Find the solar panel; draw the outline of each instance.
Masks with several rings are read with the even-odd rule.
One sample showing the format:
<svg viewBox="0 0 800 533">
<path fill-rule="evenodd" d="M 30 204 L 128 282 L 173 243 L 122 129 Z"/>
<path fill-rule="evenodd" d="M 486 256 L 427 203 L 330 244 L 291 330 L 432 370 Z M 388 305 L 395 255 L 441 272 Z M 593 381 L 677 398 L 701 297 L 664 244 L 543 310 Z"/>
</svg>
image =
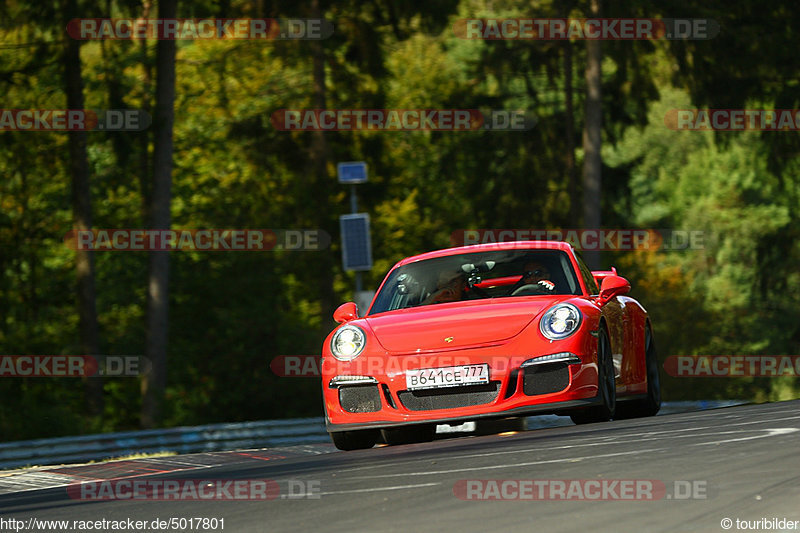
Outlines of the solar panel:
<svg viewBox="0 0 800 533">
<path fill-rule="evenodd" d="M 342 252 L 343 268 L 347 271 L 370 270 L 372 266 L 371 244 L 369 222 L 369 215 L 365 213 L 340 216 L 340 226 L 342 242 Z"/>
<path fill-rule="evenodd" d="M 349 184 L 363 183 L 367 181 L 367 167 L 366 162 L 361 161 L 359 162 L 346 162 L 338 163 L 337 166 L 338 181 L 341 183 L 351 183 Z"/>
</svg>

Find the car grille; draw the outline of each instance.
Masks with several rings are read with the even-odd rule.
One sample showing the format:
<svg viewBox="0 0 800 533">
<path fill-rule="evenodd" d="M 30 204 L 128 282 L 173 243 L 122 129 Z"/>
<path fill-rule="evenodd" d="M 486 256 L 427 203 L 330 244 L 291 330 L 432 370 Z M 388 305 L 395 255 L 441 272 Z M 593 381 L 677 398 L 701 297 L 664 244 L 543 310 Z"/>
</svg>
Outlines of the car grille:
<svg viewBox="0 0 800 533">
<path fill-rule="evenodd" d="M 565 363 L 551 363 L 531 366 L 524 368 L 523 385 L 523 391 L 525 395 L 532 396 L 553 393 L 563 390 L 569 385 L 570 377 L 569 366 Z"/>
<path fill-rule="evenodd" d="M 408 409 L 414 411 L 420 411 L 457 408 L 484 404 L 492 402 L 497 398 L 500 388 L 500 381 L 493 381 L 487 384 L 434 389 L 411 390 L 399 391 L 398 396 L 401 403 Z"/>
<path fill-rule="evenodd" d="M 339 388 L 339 400 L 342 407 L 345 411 L 353 413 L 363 413 L 376 412 L 381 410 L 381 403 L 379 390 L 377 385 L 357 385 L 355 386 L 346 386 Z"/>
</svg>

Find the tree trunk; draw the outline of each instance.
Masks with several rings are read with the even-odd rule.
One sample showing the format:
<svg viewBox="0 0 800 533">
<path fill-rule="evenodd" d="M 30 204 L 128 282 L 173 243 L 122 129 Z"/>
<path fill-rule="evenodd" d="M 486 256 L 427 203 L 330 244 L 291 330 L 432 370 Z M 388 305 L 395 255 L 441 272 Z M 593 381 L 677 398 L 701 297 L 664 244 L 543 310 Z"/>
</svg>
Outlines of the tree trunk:
<svg viewBox="0 0 800 533">
<path fill-rule="evenodd" d="M 150 221 L 150 201 L 151 201 L 149 176 L 150 172 L 149 146 L 150 130 L 146 129 L 133 134 L 139 144 L 139 158 L 138 165 L 139 183 L 141 198 L 141 214 L 143 221 Z M 148 60 L 147 45 L 147 40 L 143 39 L 138 43 L 143 71 L 142 86 L 142 108 L 148 115 L 152 114 L 150 93 L 152 85 L 152 76 L 151 67 Z M 143 0 L 141 18 L 145 20 L 150 19 L 151 4 L 150 0 Z"/>
<path fill-rule="evenodd" d="M 332 234 L 330 228 L 326 229 L 327 221 L 326 213 L 330 211 L 329 199 L 331 187 L 331 182 L 327 169 L 329 157 L 327 142 L 325 137 L 326 133 L 320 130 L 312 131 L 310 158 L 315 184 L 313 189 L 316 206 L 313 216 L 317 219 L 317 227 L 324 229 Z M 320 304 L 322 334 L 327 335 L 333 323 L 332 316 L 334 301 L 333 280 L 334 264 L 332 252 L 328 249 L 316 252 L 317 256 Z M 313 39 L 310 43 L 312 55 L 313 95 L 314 107 L 318 109 L 326 109 L 326 104 L 325 56 L 322 41 Z M 322 14 L 318 0 L 312 0 L 311 9 L 311 18 L 322 19 Z"/>
<path fill-rule="evenodd" d="M 565 142 L 566 158 L 565 162 L 570 202 L 569 218 L 576 226 L 580 218 L 581 204 L 578 199 L 579 190 L 577 169 L 575 159 L 575 154 L 573 88 L 573 52 L 571 42 L 566 40 L 564 50 L 565 118 Z"/>
<path fill-rule="evenodd" d="M 170 203 L 171 199 L 171 177 L 173 162 L 173 132 L 175 89 L 175 64 L 176 40 L 159 40 L 156 49 L 156 100 L 154 121 L 153 183 L 150 210 L 150 230 L 168 230 L 171 223 Z M 142 379 L 142 401 L 141 424 L 144 428 L 152 427 L 161 422 L 163 396 L 166 386 L 169 304 L 168 306 L 169 251 L 150 251 L 149 256 L 146 325 L 146 354 L 152 365 L 152 371 Z M 177 0 L 160 0 L 158 10 L 158 18 L 176 18 Z"/>
<path fill-rule="evenodd" d="M 99 355 L 99 341 L 93 255 L 88 251 L 76 250 L 77 297 L 79 320 L 79 337 L 82 354 L 95 356 Z M 90 230 L 92 226 L 92 216 L 89 169 L 87 151 L 87 133 L 83 131 L 68 132 L 69 169 L 71 180 L 74 227 L 76 231 Z M 68 38 L 62 59 L 62 64 L 64 71 L 64 80 L 68 109 L 84 109 L 84 103 L 80 53 L 80 41 Z M 89 412 L 93 415 L 101 415 L 103 411 L 103 380 L 99 376 L 86 380 L 86 393 Z M 68 0 L 65 5 L 65 21 L 78 11 L 74 0 Z"/>
<path fill-rule="evenodd" d="M 585 104 L 585 122 L 583 136 L 584 161 L 583 168 L 583 200 L 584 228 L 599 230 L 601 222 L 601 171 L 602 167 L 601 150 L 602 128 L 602 112 L 601 71 L 602 53 L 600 40 L 586 40 L 587 62 L 585 73 L 587 89 Z M 589 267 L 594 269 L 599 268 L 599 251 L 587 251 L 583 254 Z M 599 18 L 601 10 L 601 0 L 591 0 L 590 18 Z"/>
</svg>

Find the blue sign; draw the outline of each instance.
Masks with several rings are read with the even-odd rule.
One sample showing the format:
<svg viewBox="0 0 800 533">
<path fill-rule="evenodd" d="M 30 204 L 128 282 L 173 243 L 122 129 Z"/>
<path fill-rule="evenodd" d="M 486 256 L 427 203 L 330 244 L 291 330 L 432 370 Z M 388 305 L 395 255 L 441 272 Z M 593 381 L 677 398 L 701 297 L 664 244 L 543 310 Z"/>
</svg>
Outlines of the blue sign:
<svg viewBox="0 0 800 533">
<path fill-rule="evenodd" d="M 346 162 L 338 163 L 337 166 L 338 181 L 341 183 L 352 184 L 363 183 L 367 181 L 367 164 L 363 160 L 358 162 Z"/>
<path fill-rule="evenodd" d="M 349 271 L 355 271 L 370 270 L 372 266 L 370 227 L 369 215 L 365 213 L 352 214 L 340 216 L 340 225 L 342 244 L 342 257 L 344 270 Z"/>
</svg>

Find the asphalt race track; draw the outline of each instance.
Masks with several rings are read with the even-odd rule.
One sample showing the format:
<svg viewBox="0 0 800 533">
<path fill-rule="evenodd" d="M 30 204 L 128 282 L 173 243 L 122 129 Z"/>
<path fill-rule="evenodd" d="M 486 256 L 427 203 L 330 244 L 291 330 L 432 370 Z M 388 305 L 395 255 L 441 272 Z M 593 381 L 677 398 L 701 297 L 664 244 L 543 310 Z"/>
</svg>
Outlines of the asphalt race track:
<svg viewBox="0 0 800 533">
<path fill-rule="evenodd" d="M 330 445 L 320 445 L 170 457 L 157 460 L 126 461 L 124 465 L 91 465 L 0 477 L 0 531 L 14 530 L 6 520 L 61 520 L 145 520 L 199 517 L 224 518 L 224 531 L 238 532 L 261 531 L 441 531 L 634 532 L 657 531 L 723 531 L 722 522 L 726 517 L 733 521 L 730 531 L 740 531 L 735 520 L 747 520 L 755 531 L 796 531 L 800 522 L 786 526 L 780 519 L 800 520 L 800 400 L 720 409 L 590 425 L 539 429 L 514 434 L 459 438 L 428 443 L 340 453 Z M 127 477 L 139 480 L 274 480 L 281 491 L 274 499 L 258 501 L 85 501 L 68 494 L 66 483 Z M 505 496 L 516 501 L 485 500 Z M 513 480 L 496 483 L 477 480 Z M 753 524 L 766 518 L 775 522 Z M 66 530 L 83 531 L 70 525 Z"/>
</svg>

